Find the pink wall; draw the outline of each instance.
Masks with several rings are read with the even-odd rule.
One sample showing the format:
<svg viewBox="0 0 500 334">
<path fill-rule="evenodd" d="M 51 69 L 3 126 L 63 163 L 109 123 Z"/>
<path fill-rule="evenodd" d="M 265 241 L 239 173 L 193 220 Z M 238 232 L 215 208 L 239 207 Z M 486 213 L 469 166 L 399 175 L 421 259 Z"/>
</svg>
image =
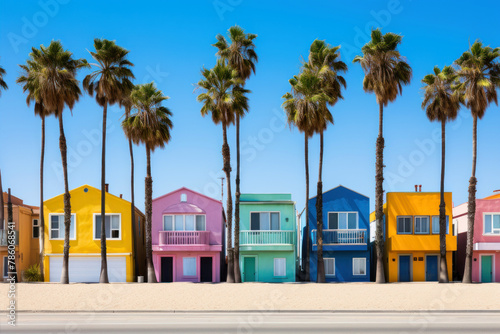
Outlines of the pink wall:
<svg viewBox="0 0 500 334">
<path fill-rule="evenodd" d="M 164 210 L 174 205 L 181 203 L 181 194 L 187 194 L 187 201 L 186 203 L 194 205 L 205 211 L 206 217 L 206 230 L 211 232 L 210 235 L 210 245 L 223 245 L 223 240 L 222 239 L 224 222 L 222 215 L 222 203 L 219 201 L 183 187 L 177 190 L 154 199 L 152 205 L 152 245 L 158 245 L 159 239 L 159 234 L 158 232 L 163 230 L 163 214 Z M 178 249 L 182 250 L 183 248 Z"/>
<path fill-rule="evenodd" d="M 480 272 L 481 274 L 480 265 L 480 256 L 484 254 L 485 255 L 493 255 L 493 272 L 494 282 L 500 282 L 500 251 L 473 251 L 473 257 L 472 278 L 473 282 L 480 282 Z"/>
<path fill-rule="evenodd" d="M 488 200 L 480 199 L 482 200 L 476 200 L 476 209 L 474 229 L 474 243 L 479 242 L 491 242 L 500 243 L 500 235 L 488 236 L 483 236 L 483 213 L 500 213 L 500 199 L 496 199 Z"/>
<path fill-rule="evenodd" d="M 161 281 L 161 275 L 159 269 L 161 265 L 161 257 L 173 257 L 173 278 L 174 282 L 200 282 L 200 257 L 212 257 L 212 276 L 213 282 L 220 282 L 220 252 L 191 252 L 187 251 L 181 252 L 159 252 L 161 251 L 153 253 L 153 262 L 158 283 Z M 196 277 L 187 277 L 183 276 L 183 257 L 196 257 L 197 265 L 197 272 Z"/>
</svg>

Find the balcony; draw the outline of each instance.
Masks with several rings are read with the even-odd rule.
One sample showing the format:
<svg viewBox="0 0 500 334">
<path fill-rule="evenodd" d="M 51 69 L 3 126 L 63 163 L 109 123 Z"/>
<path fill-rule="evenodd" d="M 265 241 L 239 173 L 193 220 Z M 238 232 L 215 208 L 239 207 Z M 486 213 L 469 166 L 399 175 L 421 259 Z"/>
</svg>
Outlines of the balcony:
<svg viewBox="0 0 500 334">
<path fill-rule="evenodd" d="M 367 250 L 367 246 L 368 234 L 366 229 L 324 229 L 323 232 L 323 249 L 327 251 L 330 250 Z M 317 251 L 317 230 L 315 229 L 311 231 L 312 233 L 312 239 L 313 251 Z"/>
<path fill-rule="evenodd" d="M 159 231 L 159 245 L 162 246 L 202 245 L 209 245 L 210 239 L 210 231 Z"/>
<path fill-rule="evenodd" d="M 7 246 L 9 245 L 8 238 L 8 230 L 2 229 L 0 229 L 0 246 Z M 19 245 L 19 235 L 18 231 L 15 231 L 15 245 Z"/>
<path fill-rule="evenodd" d="M 281 231 L 259 230 L 254 230 L 250 231 L 240 231 L 240 249 L 244 251 L 247 250 L 293 250 L 295 242 L 295 231 Z"/>
</svg>

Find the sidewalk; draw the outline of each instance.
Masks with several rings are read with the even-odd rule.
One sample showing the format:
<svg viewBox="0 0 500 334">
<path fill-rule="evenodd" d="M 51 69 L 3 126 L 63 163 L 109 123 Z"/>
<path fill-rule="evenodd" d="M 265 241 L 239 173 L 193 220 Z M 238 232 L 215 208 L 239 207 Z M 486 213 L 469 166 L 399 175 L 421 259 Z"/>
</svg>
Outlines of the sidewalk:
<svg viewBox="0 0 500 334">
<path fill-rule="evenodd" d="M 21 283 L 16 285 L 17 311 L 139 311 L 143 310 L 158 311 L 242 311 L 250 310 L 261 311 L 421 311 L 458 311 L 491 310 L 500 311 L 500 284 L 477 284 L 399 283 L 383 284 L 367 283 L 317 284 L 313 283 L 291 283 L 279 284 L 257 283 L 231 284 L 224 283 L 212 284 L 179 283 L 157 284 L 118 283 L 106 284 L 76 284 L 63 285 L 56 283 Z M 7 310 L 9 284 L 0 284 L 0 312 Z"/>
</svg>

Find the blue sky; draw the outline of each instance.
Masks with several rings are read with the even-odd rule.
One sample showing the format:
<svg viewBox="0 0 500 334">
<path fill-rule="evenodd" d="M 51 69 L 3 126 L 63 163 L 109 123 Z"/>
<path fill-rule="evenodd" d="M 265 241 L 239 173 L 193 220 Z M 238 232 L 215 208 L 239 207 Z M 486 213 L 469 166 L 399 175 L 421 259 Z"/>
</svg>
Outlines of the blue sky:
<svg viewBox="0 0 500 334">
<path fill-rule="evenodd" d="M 374 173 L 378 112 L 375 97 L 362 90 L 363 71 L 352 60 L 366 41 L 371 28 L 381 27 L 385 31 L 405 35 L 400 50 L 413 67 L 413 80 L 400 97 L 385 109 L 385 191 L 413 191 L 414 184 L 423 184 L 423 191 L 438 191 L 440 175 L 439 125 L 428 121 L 420 106 L 422 100 L 421 79 L 436 66 L 449 65 L 468 48 L 469 42 L 479 38 L 492 47 L 500 46 L 500 37 L 496 23 L 500 5 L 495 1 L 485 1 L 482 6 L 470 6 L 464 1 L 268 1 L 228 0 L 206 1 L 97 1 L 43 0 L 39 1 L 1 1 L 0 6 L 0 63 L 8 73 L 5 78 L 10 88 L 0 96 L 0 165 L 4 190 L 8 187 L 28 204 L 37 205 L 39 200 L 40 120 L 26 104 L 22 88 L 14 82 L 19 74 L 18 64 L 25 62 L 32 46 L 48 45 L 52 39 L 58 40 L 77 57 L 91 58 L 86 49 L 92 49 L 95 37 L 111 39 L 129 50 L 137 84 L 153 81 L 171 98 L 165 104 L 174 114 L 172 140 L 165 149 L 155 151 L 152 160 L 155 197 L 184 186 L 220 199 L 222 130 L 209 117 L 203 118 L 193 90 L 202 66 L 212 67 L 215 63 L 214 37 L 236 23 L 259 37 L 255 40 L 259 61 L 256 75 L 249 80 L 247 86 L 250 90 L 250 111 L 241 124 L 242 156 L 242 192 L 260 193 L 277 192 L 291 193 L 299 211 L 303 208 L 305 191 L 303 137 L 296 129 L 291 129 L 284 123 L 281 96 L 289 90 L 288 79 L 299 71 L 301 58 L 306 56 L 313 39 L 324 39 L 332 45 L 342 45 L 342 57 L 349 67 L 345 98 L 332 109 L 335 121 L 325 134 L 325 146 L 323 180 L 325 190 L 341 184 L 369 196 L 374 207 Z M 100 139 L 102 112 L 93 99 L 84 95 L 71 113 L 66 110 L 64 118 L 69 154 L 69 186 L 74 188 L 84 184 L 100 186 Z M 452 191 L 455 205 L 465 202 L 471 169 L 471 118 L 468 110 L 462 109 L 458 120 L 448 126 L 446 190 Z M 500 155 L 498 141 L 499 107 L 492 105 L 479 125 L 478 146 L 478 197 L 487 196 L 500 187 L 499 175 Z M 107 146 L 107 179 L 112 193 L 130 198 L 128 145 L 120 126 L 123 110 L 113 106 L 109 111 Z M 53 117 L 47 120 L 45 199 L 64 192 L 58 144 L 59 127 Z M 139 208 L 144 209 L 145 147 L 135 147 L 136 203 Z M 319 141 L 315 136 L 310 143 L 311 196 L 315 195 L 318 169 Z M 229 132 L 232 155 L 235 151 L 234 127 Z M 84 70 L 78 75 L 81 80 L 90 71 Z"/>
</svg>

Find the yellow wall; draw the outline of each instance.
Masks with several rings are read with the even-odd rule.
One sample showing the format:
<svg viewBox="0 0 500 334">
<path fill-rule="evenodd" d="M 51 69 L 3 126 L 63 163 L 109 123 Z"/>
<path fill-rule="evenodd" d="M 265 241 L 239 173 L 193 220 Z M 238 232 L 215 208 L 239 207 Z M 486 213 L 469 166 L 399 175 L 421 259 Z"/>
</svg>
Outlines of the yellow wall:
<svg viewBox="0 0 500 334">
<path fill-rule="evenodd" d="M 94 213 L 100 214 L 101 208 L 101 194 L 100 190 L 90 186 L 85 185 L 70 191 L 71 199 L 71 212 L 76 214 L 76 240 L 70 240 L 70 254 L 98 254 L 101 252 L 100 239 L 94 240 L 94 231 L 93 227 L 94 221 Z M 131 213 L 131 203 L 112 194 L 106 193 L 106 214 L 116 213 L 121 215 L 121 240 L 113 240 L 107 239 L 106 243 L 108 256 L 113 256 L 113 253 L 130 254 L 126 256 L 127 269 L 126 270 L 127 281 L 130 282 L 134 281 L 134 266 L 135 266 L 132 234 Z M 48 281 L 50 277 L 49 269 L 49 254 L 63 254 L 64 240 L 49 240 L 50 226 L 49 214 L 54 213 L 64 213 L 63 195 L 60 195 L 44 202 L 44 214 L 46 223 L 45 236 L 45 253 L 46 255 L 44 263 L 45 275 L 45 280 Z M 136 223 L 139 216 L 141 220 L 141 229 L 143 229 L 144 221 L 144 215 L 136 209 Z M 88 188 L 88 193 L 83 190 Z"/>
<path fill-rule="evenodd" d="M 397 235 L 397 216 L 435 216 L 439 215 L 440 193 L 427 193 L 423 192 L 401 193 L 393 192 L 387 194 L 387 204 L 385 212 L 386 224 L 386 241 L 385 245 L 386 255 L 386 276 L 389 282 L 394 282 L 398 281 L 398 267 L 399 255 L 411 255 L 413 271 L 413 281 L 425 281 L 425 255 L 434 255 L 439 254 L 440 245 L 439 240 L 439 235 L 434 234 L 414 235 Z M 447 257 L 447 264 L 450 281 L 452 278 L 452 252 L 457 250 L 457 237 L 453 236 L 452 201 L 452 193 L 445 193 L 446 213 L 449 217 L 449 232 L 446 237 Z M 413 261 L 413 257 L 417 257 L 417 261 Z M 419 258 L 423 258 L 423 261 L 418 261 Z"/>
</svg>

